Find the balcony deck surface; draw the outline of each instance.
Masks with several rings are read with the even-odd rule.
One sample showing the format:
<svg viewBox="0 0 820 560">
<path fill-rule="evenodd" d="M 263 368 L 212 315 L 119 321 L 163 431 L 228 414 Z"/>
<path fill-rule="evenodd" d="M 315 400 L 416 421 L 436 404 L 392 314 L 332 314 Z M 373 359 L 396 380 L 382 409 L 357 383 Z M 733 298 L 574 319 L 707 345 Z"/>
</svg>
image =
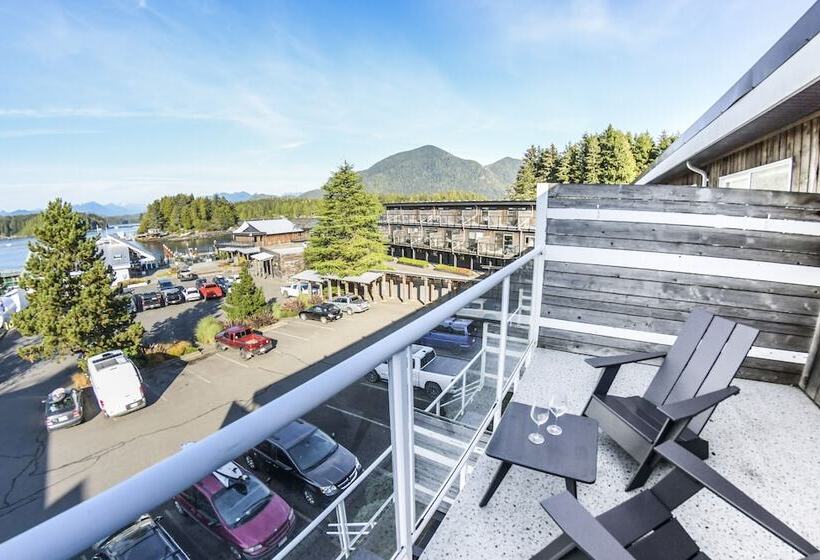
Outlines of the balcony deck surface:
<svg viewBox="0 0 820 560">
<path fill-rule="evenodd" d="M 710 465 L 815 545 L 820 547 L 820 410 L 797 388 L 739 379 L 734 382 L 741 392 L 720 405 L 701 435 L 711 443 Z M 499 463 L 482 454 L 466 486 L 456 500 L 421 558 L 427 560 L 528 559 L 561 533 L 538 503 L 541 498 L 564 491 L 564 481 L 514 466 L 486 508 L 478 508 L 479 501 Z M 710 558 L 746 560 L 800 557 L 791 549 L 707 491 L 703 490 L 675 511 L 676 516 Z M 563 389 L 569 398 L 571 412 L 580 412 L 597 379 L 597 372 L 584 363 L 584 356 L 538 348 L 513 400 L 525 403 L 545 405 L 554 391 Z M 593 485 L 578 484 L 578 500 L 596 515 L 627 499 L 624 486 L 637 465 L 605 435 L 601 433 L 597 482 Z M 641 394 L 656 370 L 654 366 L 636 364 L 623 367 L 611 392 L 622 395 Z M 669 468 L 664 464 L 646 485 L 653 485 Z"/>
</svg>

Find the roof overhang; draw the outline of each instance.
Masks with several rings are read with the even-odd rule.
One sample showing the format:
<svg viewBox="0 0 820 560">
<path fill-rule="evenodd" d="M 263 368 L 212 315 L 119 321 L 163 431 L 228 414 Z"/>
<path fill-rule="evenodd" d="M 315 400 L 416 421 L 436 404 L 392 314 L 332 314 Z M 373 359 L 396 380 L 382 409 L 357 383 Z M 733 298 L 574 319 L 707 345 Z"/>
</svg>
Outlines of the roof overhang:
<svg viewBox="0 0 820 560">
<path fill-rule="evenodd" d="M 820 105 L 820 67 L 817 62 L 820 58 L 820 3 L 812 6 L 806 13 L 751 69 L 666 151 L 650 169 L 636 181 L 637 184 L 660 183 L 686 171 L 686 161 L 696 166 L 701 166 L 791 125 L 817 112 Z"/>
</svg>

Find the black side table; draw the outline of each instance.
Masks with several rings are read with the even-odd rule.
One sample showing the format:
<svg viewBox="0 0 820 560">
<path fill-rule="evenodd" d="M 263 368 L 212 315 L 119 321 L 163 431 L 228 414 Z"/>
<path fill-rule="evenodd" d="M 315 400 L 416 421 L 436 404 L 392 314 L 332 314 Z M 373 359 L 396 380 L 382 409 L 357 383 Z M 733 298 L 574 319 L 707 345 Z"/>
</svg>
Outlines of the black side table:
<svg viewBox="0 0 820 560">
<path fill-rule="evenodd" d="M 553 436 L 547 433 L 544 425 L 538 430 L 546 439 L 545 443 L 540 445 L 531 444 L 527 436 L 537 428 L 530 416 L 531 407 L 517 402 L 510 402 L 485 451 L 486 455 L 502 461 L 491 483 L 479 505 L 483 507 L 487 504 L 512 466 L 516 465 L 564 478 L 567 489 L 573 496 L 577 496 L 577 481 L 590 484 L 595 482 L 597 473 L 598 423 L 594 420 L 586 417 L 566 414 L 559 418 L 557 423 L 564 432 L 559 436 Z M 549 423 L 554 423 L 555 417 L 551 416 Z"/>
</svg>

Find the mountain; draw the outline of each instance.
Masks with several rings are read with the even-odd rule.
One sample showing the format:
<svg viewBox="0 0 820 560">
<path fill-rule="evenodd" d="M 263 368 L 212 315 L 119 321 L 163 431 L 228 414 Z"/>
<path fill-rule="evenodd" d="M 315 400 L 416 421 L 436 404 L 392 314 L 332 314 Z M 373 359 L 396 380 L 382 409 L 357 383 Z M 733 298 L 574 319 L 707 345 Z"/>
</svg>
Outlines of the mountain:
<svg viewBox="0 0 820 560">
<path fill-rule="evenodd" d="M 231 202 L 241 202 L 251 200 L 274 197 L 275 195 L 256 193 L 249 193 L 245 191 L 239 191 L 237 192 L 225 192 L 215 193 L 215 196 L 219 196 Z"/>
<path fill-rule="evenodd" d="M 369 168 L 359 172 L 364 182 L 370 191 L 381 194 L 416 194 L 458 190 L 475 192 L 493 199 L 503 198 L 507 187 L 513 183 L 521 160 L 508 157 L 486 166 L 472 160 L 463 159 L 435 146 L 428 145 L 411 150 L 397 153 L 379 161 Z M 322 189 L 314 189 L 300 195 L 306 198 L 317 198 L 322 196 Z"/>
<path fill-rule="evenodd" d="M 6 211 L 0 210 L 0 216 L 10 216 L 21 215 L 36 214 L 41 210 L 32 210 L 18 209 L 11 211 Z"/>
<path fill-rule="evenodd" d="M 104 204 L 92 201 L 73 205 L 75 211 L 107 217 L 138 214 L 145 211 L 145 205 L 139 204 Z"/>
</svg>

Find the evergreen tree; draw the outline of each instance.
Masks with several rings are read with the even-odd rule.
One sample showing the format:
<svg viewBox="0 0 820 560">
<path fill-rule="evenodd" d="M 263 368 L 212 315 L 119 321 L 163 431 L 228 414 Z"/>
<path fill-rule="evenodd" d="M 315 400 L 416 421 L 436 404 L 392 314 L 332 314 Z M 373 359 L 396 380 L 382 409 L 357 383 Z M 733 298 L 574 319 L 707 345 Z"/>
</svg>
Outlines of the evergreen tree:
<svg viewBox="0 0 820 560">
<path fill-rule="evenodd" d="M 266 301 L 263 292 L 255 283 L 248 270 L 248 266 L 244 266 L 239 273 L 239 280 L 232 287 L 224 302 L 225 311 L 229 319 L 236 321 L 246 320 L 266 307 Z"/>
<path fill-rule="evenodd" d="M 319 222 L 311 231 L 305 257 L 307 264 L 320 273 L 340 276 L 361 274 L 371 268 L 379 265 L 386 259 L 386 249 L 377 221 L 384 210 L 377 197 L 367 192 L 360 177 L 346 161 L 330 178 L 323 188 L 324 192 L 323 201 Z"/>
<path fill-rule="evenodd" d="M 600 143 L 597 135 L 593 134 L 584 134 L 582 141 L 582 164 L 583 170 L 580 182 L 588 184 L 598 184 L 600 181 L 600 174 L 601 158 Z"/>
<path fill-rule="evenodd" d="M 111 287 L 112 277 L 110 268 L 106 266 L 96 246 L 95 239 L 87 237 L 86 222 L 82 215 L 73 211 L 70 204 L 57 199 L 48 204 L 34 232 L 36 239 L 29 244 L 30 254 L 20 281 L 21 287 L 29 292 L 29 307 L 15 314 L 14 323 L 23 335 L 39 337 L 36 341 L 20 349 L 20 356 L 30 360 L 80 353 L 80 367 L 85 368 L 85 357 L 112 349 L 121 349 L 132 356 L 139 352 L 144 331 L 141 325 L 133 322 L 126 299 L 120 296 L 119 290 Z"/>
<path fill-rule="evenodd" d="M 567 144 L 563 151 L 558 155 L 553 176 L 555 181 L 553 182 L 565 184 L 571 182 L 572 170 L 572 163 L 571 144 Z"/>
<path fill-rule="evenodd" d="M 540 149 L 533 169 L 536 183 L 556 182 L 554 180 L 556 170 L 556 165 L 558 157 L 558 152 L 554 144 L 550 144 L 548 148 Z"/>
<path fill-rule="evenodd" d="M 510 187 L 508 194 L 508 198 L 515 200 L 534 200 L 536 196 L 536 179 L 532 163 L 524 158 L 518 172 L 514 183 Z"/>
<path fill-rule="evenodd" d="M 656 159 L 677 139 L 678 135 L 676 134 L 670 134 L 663 130 L 658 137 L 657 141 L 655 143 L 655 148 L 652 155 L 652 162 Z"/>
<path fill-rule="evenodd" d="M 601 165 L 600 182 L 606 184 L 629 184 L 637 177 L 637 168 L 627 135 L 610 124 L 601 135 L 600 141 L 601 147 Z"/>
<path fill-rule="evenodd" d="M 645 131 L 635 135 L 630 135 L 630 141 L 631 149 L 637 168 L 638 174 L 643 173 L 648 167 L 653 158 L 653 154 L 655 151 L 655 142 L 649 132 Z"/>
</svg>

